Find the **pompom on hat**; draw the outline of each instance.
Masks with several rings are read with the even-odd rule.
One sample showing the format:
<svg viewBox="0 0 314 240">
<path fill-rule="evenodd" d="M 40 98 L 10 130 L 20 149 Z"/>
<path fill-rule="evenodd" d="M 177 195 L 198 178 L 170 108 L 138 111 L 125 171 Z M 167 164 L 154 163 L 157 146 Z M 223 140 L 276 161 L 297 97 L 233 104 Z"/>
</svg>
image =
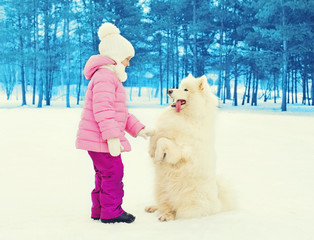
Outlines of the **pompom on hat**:
<svg viewBox="0 0 314 240">
<path fill-rule="evenodd" d="M 101 42 L 100 41 L 99 47 L 99 51 L 100 55 L 108 57 L 112 59 L 118 64 L 119 64 L 125 59 L 128 57 L 133 57 L 135 53 L 134 49 L 132 45 L 127 39 L 120 35 L 120 31 L 114 24 L 110 23 L 103 23 L 100 27 L 98 31 L 98 35 Z"/>
</svg>

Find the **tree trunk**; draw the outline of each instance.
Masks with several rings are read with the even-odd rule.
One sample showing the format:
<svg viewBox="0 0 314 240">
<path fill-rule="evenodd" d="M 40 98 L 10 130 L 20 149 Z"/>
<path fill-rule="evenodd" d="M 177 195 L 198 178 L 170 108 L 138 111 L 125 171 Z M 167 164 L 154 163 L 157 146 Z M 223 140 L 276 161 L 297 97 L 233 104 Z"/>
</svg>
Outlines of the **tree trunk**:
<svg viewBox="0 0 314 240">
<path fill-rule="evenodd" d="M 23 38 L 22 27 L 22 23 L 21 14 L 19 14 L 18 17 L 18 25 L 20 33 L 19 34 L 19 42 L 20 60 L 20 68 L 21 80 L 22 98 L 22 106 L 26 105 L 26 88 L 25 75 L 25 71 L 24 54 L 24 49 Z"/>
<path fill-rule="evenodd" d="M 39 89 L 38 103 L 37 107 L 39 108 L 42 108 L 43 94 L 43 78 L 42 74 L 43 76 L 42 72 L 39 72 L 40 76 L 39 74 L 39 87 L 38 85 Z M 39 68 L 40 70 L 40 65 Z"/>
<path fill-rule="evenodd" d="M 311 92 L 312 106 L 314 106 L 314 69 L 312 69 L 311 80 L 312 80 L 311 83 Z"/>
<path fill-rule="evenodd" d="M 247 103 L 251 102 L 250 101 L 250 96 L 251 98 L 250 94 L 251 90 L 251 86 L 253 71 L 251 67 L 249 74 L 249 77 L 248 82 L 249 80 L 248 84 L 247 99 Z"/>
<path fill-rule="evenodd" d="M 35 0 L 33 2 L 34 13 L 33 26 L 33 30 L 34 46 L 33 44 L 34 49 L 33 68 L 33 89 L 32 104 L 35 105 L 36 96 L 37 78 L 37 60 L 38 44 L 38 26 L 37 7 L 37 1 Z"/>
<path fill-rule="evenodd" d="M 163 80 L 162 63 L 162 36 L 159 32 L 156 36 L 157 42 L 158 40 L 159 54 L 159 81 L 160 97 L 160 105 L 164 104 L 163 103 L 163 93 L 162 88 L 163 90 L 163 83 L 162 85 Z M 156 89 L 156 96 L 158 91 Z"/>
<path fill-rule="evenodd" d="M 292 68 L 291 71 L 291 103 L 294 104 L 294 81 L 295 83 L 294 79 L 294 75 L 295 69 Z"/>
<path fill-rule="evenodd" d="M 171 54 L 172 70 L 172 87 L 175 88 L 175 76 L 176 72 L 175 67 L 176 69 L 175 58 L 175 48 L 176 48 L 174 36 L 175 36 L 175 35 L 174 31 L 176 30 L 171 30 Z M 169 100 L 167 97 L 167 105 Z M 168 92 L 168 87 L 167 90 Z"/>
<path fill-rule="evenodd" d="M 248 85 L 249 79 L 249 74 L 247 71 L 246 77 L 245 88 L 244 93 L 242 99 L 242 105 L 246 104 L 245 103 L 245 100 L 247 96 Z"/>
<path fill-rule="evenodd" d="M 306 104 L 306 91 L 307 77 L 306 66 L 304 66 L 304 69 L 302 79 L 302 104 Z"/>
<path fill-rule="evenodd" d="M 140 85 L 138 88 L 138 97 L 141 97 L 142 95 L 142 87 Z"/>
<path fill-rule="evenodd" d="M 184 67 L 183 73 L 183 77 L 186 77 L 188 74 L 188 53 L 187 55 L 188 49 L 188 45 L 189 37 L 187 31 L 187 26 L 185 25 L 183 26 L 184 38 L 184 47 L 183 64 L 183 69 Z"/>
<path fill-rule="evenodd" d="M 308 105 L 310 105 L 310 101 L 309 86 L 309 79 L 307 74 L 306 81 L 306 93 Z"/>
<path fill-rule="evenodd" d="M 97 32 L 97 28 L 96 24 L 99 25 L 98 21 L 97 24 L 95 21 L 96 10 L 97 12 L 98 10 L 96 6 L 95 7 L 96 1 L 90 1 L 90 9 L 91 9 L 90 13 L 91 13 L 90 17 L 91 21 L 90 20 L 91 26 L 91 30 L 90 32 L 92 36 L 92 48 L 93 52 L 97 53 L 98 52 L 98 48 L 99 40 L 97 34 L 94 33 Z"/>
<path fill-rule="evenodd" d="M 131 103 L 132 101 L 133 91 L 133 87 L 130 87 L 129 100 Z"/>
<path fill-rule="evenodd" d="M 235 63 L 235 70 L 234 77 L 235 75 L 234 86 L 234 91 L 233 102 L 233 106 L 238 106 L 238 102 L 237 100 L 238 96 L 237 96 L 238 94 L 237 93 L 238 77 L 237 63 Z"/>
<path fill-rule="evenodd" d="M 78 26 L 79 26 L 79 32 L 78 36 L 79 46 L 80 51 L 79 49 L 79 80 L 77 94 L 77 105 L 79 105 L 81 92 L 82 78 L 83 77 L 82 74 L 83 65 L 82 62 L 82 41 L 81 37 L 82 37 L 80 26 L 80 23 Z"/>
<path fill-rule="evenodd" d="M 175 88 L 178 88 L 179 84 L 179 72 L 180 70 L 179 65 L 180 67 L 179 60 L 179 49 L 178 36 L 178 32 L 179 31 L 175 30 L 175 43 L 176 55 L 175 60 L 176 58 L 176 65 L 175 82 Z"/>
<path fill-rule="evenodd" d="M 66 107 L 69 108 L 70 108 L 70 51 L 69 46 L 70 48 L 69 41 L 69 4 L 69 0 L 66 0 L 66 15 L 65 24 L 66 32 L 65 30 L 66 38 L 66 80 L 67 84 L 66 93 Z"/>
<path fill-rule="evenodd" d="M 254 99 L 255 95 L 255 79 L 256 81 L 255 76 L 253 76 L 253 81 L 252 86 L 253 84 L 252 88 L 252 92 L 251 105 L 252 107 L 254 105 L 254 101 L 255 97 Z"/>
<path fill-rule="evenodd" d="M 295 95 L 295 103 L 298 103 L 298 94 L 297 85 L 298 71 L 296 67 L 295 69 L 295 76 L 294 81 L 295 81 L 294 85 L 295 91 L 294 89 Z"/>
<path fill-rule="evenodd" d="M 167 33 L 167 48 L 166 65 L 166 89 L 168 89 L 170 77 L 170 31 L 168 28 Z M 161 97 L 163 97 L 163 88 L 162 88 L 161 89 Z M 168 95 L 166 98 L 166 102 L 168 105 Z M 162 81 L 161 83 L 162 85 Z M 162 86 L 161 84 L 161 88 Z"/>
<path fill-rule="evenodd" d="M 230 78 L 230 55 L 228 54 L 226 54 L 225 69 L 225 77 L 224 81 L 225 85 L 225 97 L 223 97 L 229 100 L 231 99 L 231 95 Z"/>
<path fill-rule="evenodd" d="M 274 103 L 276 103 L 277 98 L 277 94 L 276 96 L 277 92 L 276 94 L 277 88 L 277 84 L 276 77 L 277 79 L 276 74 L 277 73 L 273 73 L 273 79 L 274 87 L 273 91 L 274 97 Z"/>
<path fill-rule="evenodd" d="M 251 104 L 253 106 L 257 106 L 257 102 L 258 86 L 258 73 L 255 71 L 254 70 L 253 79 L 252 95 Z"/>
<path fill-rule="evenodd" d="M 45 90 L 46 104 L 48 104 L 47 99 L 48 91 L 49 71 L 49 24 L 50 20 L 49 19 L 49 13 L 48 4 L 50 4 L 46 1 L 44 4 L 44 11 L 43 9 L 44 15 L 44 49 L 45 55 L 44 66 L 43 68 L 45 72 Z M 40 94 L 43 94 L 43 83 L 44 84 L 42 80 L 40 80 L 42 85 L 40 90 L 42 91 Z M 42 95 L 40 99 L 42 102 L 43 100 L 43 95 Z M 42 107 L 42 103 L 38 103 L 39 106 Z"/>
<path fill-rule="evenodd" d="M 219 40 L 219 75 L 218 82 L 217 95 L 220 99 L 221 92 L 221 88 L 223 85 L 222 81 L 223 63 L 223 55 L 222 51 L 223 41 L 223 20 L 221 17 L 220 22 L 220 27 L 219 31 L 220 35 Z"/>
<path fill-rule="evenodd" d="M 288 71 L 287 73 L 287 102 L 289 105 L 290 101 L 290 75 Z"/>
<path fill-rule="evenodd" d="M 283 111 L 287 111 L 287 101 L 286 97 L 287 89 L 287 42 L 285 34 L 283 32 L 283 48 L 282 59 L 283 57 L 282 66 L 282 97 L 281 110 Z M 282 16 L 282 23 L 283 29 L 286 25 L 285 20 L 285 7 L 283 4 L 283 0 L 281 0 Z"/>
<path fill-rule="evenodd" d="M 196 76 L 195 73 L 196 75 L 197 61 L 197 41 L 196 37 L 197 39 L 196 22 L 196 0 L 193 0 L 193 26 L 194 30 L 193 37 L 193 68 L 192 72 L 194 76 Z"/>
</svg>

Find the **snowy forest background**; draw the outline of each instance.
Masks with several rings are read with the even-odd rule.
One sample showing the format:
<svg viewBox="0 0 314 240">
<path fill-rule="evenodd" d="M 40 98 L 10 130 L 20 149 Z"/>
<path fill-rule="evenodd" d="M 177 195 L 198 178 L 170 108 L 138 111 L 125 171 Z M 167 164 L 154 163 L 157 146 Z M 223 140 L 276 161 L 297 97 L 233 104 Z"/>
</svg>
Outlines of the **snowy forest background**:
<svg viewBox="0 0 314 240">
<path fill-rule="evenodd" d="M 98 41 L 97 31 L 101 23 L 108 21 L 117 25 L 122 33 L 134 46 L 136 54 L 128 71 L 129 78 L 125 85 L 132 101 L 134 91 L 139 98 L 145 88 L 149 93 L 149 99 L 157 99 L 159 104 L 166 104 L 168 100 L 165 93 L 168 88 L 177 87 L 181 79 L 191 73 L 196 76 L 206 75 L 222 103 L 231 102 L 235 106 L 243 104 L 255 106 L 270 100 L 283 111 L 287 111 L 287 104 L 314 105 L 314 1 L 308 0 L 137 0 L 65 0 L 58 1 L 28 0 L 2 0 L 0 6 L 0 24 L 1 28 L 0 43 L 1 54 L 0 59 L 0 92 L 7 96 L 0 101 L 0 106 L 11 100 L 14 93 L 22 105 L 33 105 L 39 107 L 53 105 L 53 100 L 62 98 L 66 107 L 71 107 L 82 102 L 88 81 L 83 78 L 82 70 L 87 59 L 94 54 L 98 54 Z"/>
</svg>

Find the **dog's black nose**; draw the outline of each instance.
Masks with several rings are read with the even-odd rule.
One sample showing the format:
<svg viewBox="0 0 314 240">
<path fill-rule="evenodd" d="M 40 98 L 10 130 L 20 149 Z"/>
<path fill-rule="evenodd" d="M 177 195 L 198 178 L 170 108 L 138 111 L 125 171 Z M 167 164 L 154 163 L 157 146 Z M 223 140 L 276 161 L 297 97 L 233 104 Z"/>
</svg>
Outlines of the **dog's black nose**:
<svg viewBox="0 0 314 240">
<path fill-rule="evenodd" d="M 168 92 L 168 94 L 172 94 L 173 93 L 173 89 L 169 89 Z"/>
</svg>

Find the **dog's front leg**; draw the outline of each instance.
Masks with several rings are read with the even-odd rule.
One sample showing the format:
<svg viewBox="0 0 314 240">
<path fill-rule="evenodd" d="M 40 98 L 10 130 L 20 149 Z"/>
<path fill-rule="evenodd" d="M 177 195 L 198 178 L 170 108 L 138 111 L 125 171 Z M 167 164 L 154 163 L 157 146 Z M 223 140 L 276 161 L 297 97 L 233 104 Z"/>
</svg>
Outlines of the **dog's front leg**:
<svg viewBox="0 0 314 240">
<path fill-rule="evenodd" d="M 182 157 L 182 151 L 179 145 L 178 145 L 173 141 L 169 139 L 165 138 L 159 138 L 156 145 L 155 157 L 155 161 L 156 163 L 167 162 L 171 164 L 176 164 Z"/>
</svg>

